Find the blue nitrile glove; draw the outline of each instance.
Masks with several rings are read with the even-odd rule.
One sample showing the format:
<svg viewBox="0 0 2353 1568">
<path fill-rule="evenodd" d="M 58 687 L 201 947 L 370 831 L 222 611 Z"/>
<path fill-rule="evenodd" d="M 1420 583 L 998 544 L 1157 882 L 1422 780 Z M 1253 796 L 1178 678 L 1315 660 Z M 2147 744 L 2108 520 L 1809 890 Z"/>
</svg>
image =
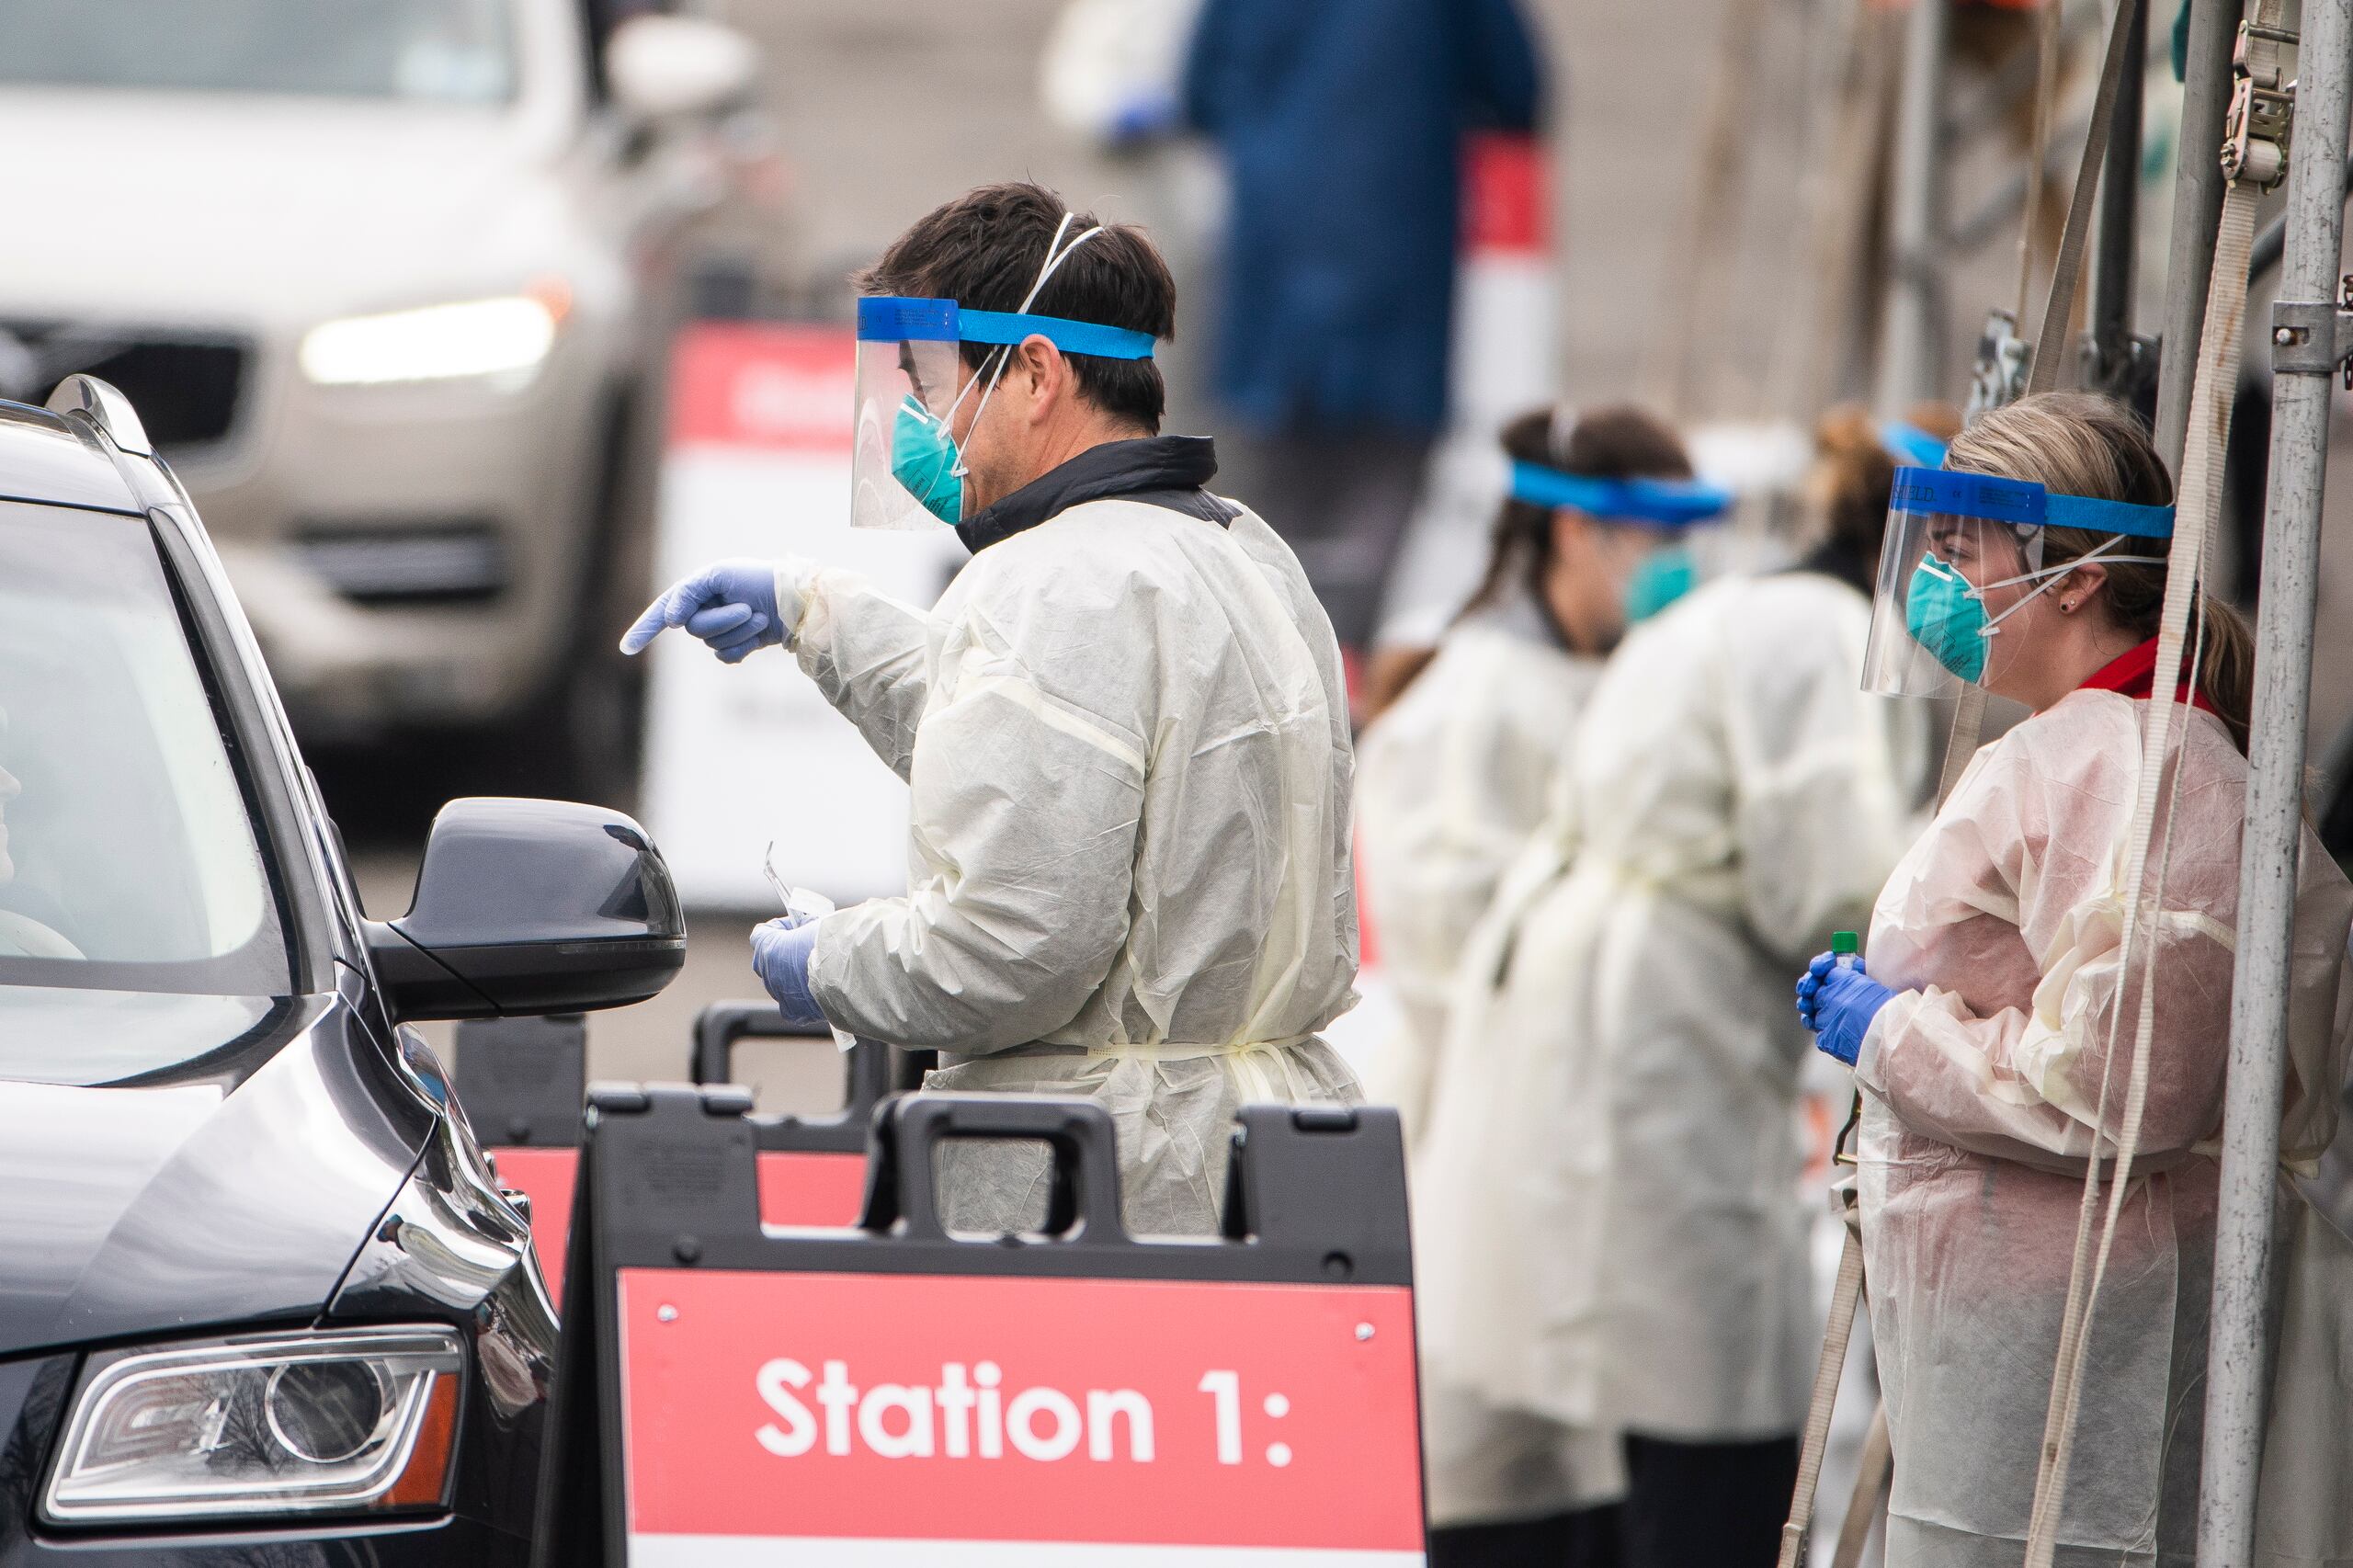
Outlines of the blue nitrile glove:
<svg viewBox="0 0 2353 1568">
<path fill-rule="evenodd" d="M 778 606 L 774 562 L 736 558 L 713 563 L 674 585 L 653 603 L 623 636 L 619 647 L 626 655 L 639 653 L 665 630 L 680 626 L 706 643 L 723 663 L 735 664 L 760 647 L 780 645 L 788 630 Z"/>
<path fill-rule="evenodd" d="M 1817 1048 L 1850 1067 L 1856 1063 L 1864 1037 L 1880 1008 L 1893 997 L 1893 993 L 1868 976 L 1859 959 L 1851 965 L 1842 967 L 1830 953 L 1817 955 L 1797 984 L 1797 1009 L 1802 1022 L 1817 1035 Z"/>
<path fill-rule="evenodd" d="M 1165 87 L 1134 92 L 1117 106 L 1105 130 L 1106 139 L 1114 149 L 1124 149 L 1175 133 L 1180 127 L 1181 108 L 1175 94 Z"/>
<path fill-rule="evenodd" d="M 753 951 L 752 966 L 788 1022 L 821 1030 L 831 1027 L 809 991 L 808 970 L 817 935 L 818 916 L 785 915 L 754 927 L 749 937 Z"/>
</svg>

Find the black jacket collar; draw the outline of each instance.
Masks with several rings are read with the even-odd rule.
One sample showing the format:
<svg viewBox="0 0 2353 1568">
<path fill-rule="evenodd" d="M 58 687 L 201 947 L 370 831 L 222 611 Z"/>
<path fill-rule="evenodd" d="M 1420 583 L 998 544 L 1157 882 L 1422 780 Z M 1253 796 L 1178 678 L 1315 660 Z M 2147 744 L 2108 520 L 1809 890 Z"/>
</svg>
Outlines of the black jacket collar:
<svg viewBox="0 0 2353 1568">
<path fill-rule="evenodd" d="M 1210 438 L 1165 436 L 1109 442 L 1087 449 L 957 526 L 958 536 L 973 553 L 1085 503 L 1110 497 L 1166 506 L 1224 526 L 1235 512 L 1202 489 L 1218 471 L 1213 443 Z"/>
</svg>

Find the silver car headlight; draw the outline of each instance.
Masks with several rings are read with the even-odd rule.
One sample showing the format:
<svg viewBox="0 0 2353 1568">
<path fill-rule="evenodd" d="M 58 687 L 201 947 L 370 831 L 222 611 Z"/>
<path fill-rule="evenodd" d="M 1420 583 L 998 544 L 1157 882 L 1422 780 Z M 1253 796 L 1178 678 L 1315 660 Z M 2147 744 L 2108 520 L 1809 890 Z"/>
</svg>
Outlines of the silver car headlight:
<svg viewBox="0 0 2353 1568">
<path fill-rule="evenodd" d="M 569 290 L 551 279 L 517 294 L 341 318 L 322 323 L 303 335 L 297 361 L 307 379 L 320 385 L 358 385 L 438 381 L 473 377 L 503 377 L 518 383 L 529 380 L 551 349 L 571 301 Z"/>
<path fill-rule="evenodd" d="M 42 1502 L 44 1516 L 58 1523 L 105 1523 L 370 1510 L 440 1505 L 455 1442 L 462 1346 L 456 1334 L 441 1327 L 311 1332 L 134 1352 L 108 1362 L 85 1381 Z"/>
</svg>

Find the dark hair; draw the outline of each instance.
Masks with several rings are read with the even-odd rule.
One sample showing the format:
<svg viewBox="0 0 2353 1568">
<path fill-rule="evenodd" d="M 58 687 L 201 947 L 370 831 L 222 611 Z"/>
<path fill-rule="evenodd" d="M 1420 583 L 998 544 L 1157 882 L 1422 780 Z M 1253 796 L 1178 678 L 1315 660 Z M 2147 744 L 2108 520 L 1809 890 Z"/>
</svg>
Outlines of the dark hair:
<svg viewBox="0 0 2353 1568">
<path fill-rule="evenodd" d="M 1035 281 L 1069 208 L 1057 194 L 1034 183 L 1010 182 L 980 187 L 926 214 L 892 243 L 875 264 L 853 275 L 851 282 L 861 294 L 952 299 L 967 309 L 1017 312 Z M 1037 313 L 1146 332 L 1165 343 L 1175 336 L 1176 285 L 1162 257 L 1140 228 L 1113 223 L 1076 250 L 1056 269 L 1029 310 Z M 1157 432 L 1165 406 L 1165 381 L 1154 359 L 1126 360 L 1067 354 L 1082 398 L 1103 413 Z M 961 358 L 977 371 L 997 349 L 990 345 L 964 344 Z M 1075 213 L 1063 237 L 1064 244 L 1098 224 L 1090 213 Z"/>
<path fill-rule="evenodd" d="M 2040 393 L 1986 414 L 1950 444 L 1949 468 L 2040 482 L 2054 492 L 2151 506 L 2169 506 L 2174 498 L 2173 483 L 2137 415 L 2115 400 L 2083 392 Z M 2200 585 L 2194 598 L 2188 638 L 2204 637 L 2196 682 L 2244 753 L 2251 717 L 2254 653 L 2252 631 L 2240 613 Z M 2145 640 L 2158 633 L 2166 589 L 2167 565 L 2103 561 L 2108 612 L 2118 626 Z M 2043 567 L 2082 558 L 2114 536 L 2094 530 L 2051 527 L 2043 531 Z M 2131 554 L 2168 555 L 2172 540 L 2135 538 L 2129 541 Z"/>
<path fill-rule="evenodd" d="M 1671 426 L 1642 407 L 1614 403 L 1573 417 L 1546 408 L 1524 414 L 1506 425 L 1500 439 L 1507 457 L 1596 479 L 1662 478 L 1688 480 L 1694 473 L 1680 438 Z M 1492 527 L 1489 557 L 1480 585 L 1463 608 L 1465 615 L 1500 600 L 1515 582 L 1539 596 L 1553 558 L 1552 508 L 1506 496 Z"/>
</svg>

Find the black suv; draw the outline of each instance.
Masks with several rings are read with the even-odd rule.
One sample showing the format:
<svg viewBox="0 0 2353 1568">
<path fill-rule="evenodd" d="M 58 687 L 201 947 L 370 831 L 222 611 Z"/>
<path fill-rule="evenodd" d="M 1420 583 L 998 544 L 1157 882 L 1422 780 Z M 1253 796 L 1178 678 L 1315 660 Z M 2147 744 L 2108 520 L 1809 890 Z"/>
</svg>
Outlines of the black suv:
<svg viewBox="0 0 2353 1568">
<path fill-rule="evenodd" d="M 497 1185 L 434 1059 L 405 1020 L 569 1012 L 643 1000 L 684 961 L 684 925 L 665 867 L 637 824 L 615 812 L 549 801 L 460 800 L 437 820 L 410 913 L 382 925 L 363 918 L 333 828 L 195 511 L 113 388 L 74 376 L 40 409 L 0 402 L 0 1565 L 522 1563 L 529 1556 L 555 1323 L 521 1212 Z"/>
</svg>

